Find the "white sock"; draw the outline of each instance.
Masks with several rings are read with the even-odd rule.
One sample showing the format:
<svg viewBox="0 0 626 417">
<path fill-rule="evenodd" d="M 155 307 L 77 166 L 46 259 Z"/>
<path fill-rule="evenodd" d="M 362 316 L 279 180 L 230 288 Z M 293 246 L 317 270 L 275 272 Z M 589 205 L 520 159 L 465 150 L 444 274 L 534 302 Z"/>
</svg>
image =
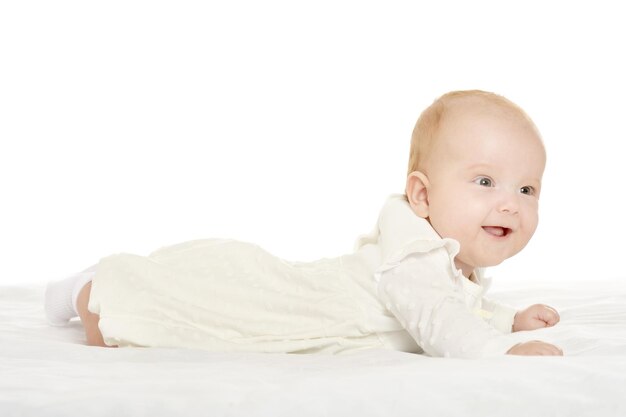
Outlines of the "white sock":
<svg viewBox="0 0 626 417">
<path fill-rule="evenodd" d="M 91 267 L 85 271 L 71 276 L 63 280 L 51 282 L 47 285 L 45 295 L 45 313 L 49 324 L 56 326 L 61 326 L 66 325 L 71 318 L 78 316 L 76 304 L 80 291 L 86 284 L 92 280 L 95 273 L 95 267 Z"/>
</svg>

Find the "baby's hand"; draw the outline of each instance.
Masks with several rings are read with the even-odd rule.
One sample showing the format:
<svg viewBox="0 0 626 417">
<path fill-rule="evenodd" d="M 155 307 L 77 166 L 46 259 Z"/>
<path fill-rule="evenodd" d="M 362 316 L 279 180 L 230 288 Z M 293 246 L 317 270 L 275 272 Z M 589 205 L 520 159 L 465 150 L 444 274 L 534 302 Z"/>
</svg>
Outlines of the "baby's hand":
<svg viewBox="0 0 626 417">
<path fill-rule="evenodd" d="M 557 356 L 563 356 L 563 351 L 558 347 L 554 345 L 544 342 L 538 341 L 530 341 L 528 342 L 520 343 L 514 346 L 506 352 L 507 354 L 516 355 L 524 355 Z"/>
<path fill-rule="evenodd" d="M 541 304 L 536 304 L 516 313 L 512 329 L 513 332 L 528 330 L 533 330 L 541 328 L 553 326 L 559 322 L 560 318 L 559 314 L 554 308 Z"/>
</svg>

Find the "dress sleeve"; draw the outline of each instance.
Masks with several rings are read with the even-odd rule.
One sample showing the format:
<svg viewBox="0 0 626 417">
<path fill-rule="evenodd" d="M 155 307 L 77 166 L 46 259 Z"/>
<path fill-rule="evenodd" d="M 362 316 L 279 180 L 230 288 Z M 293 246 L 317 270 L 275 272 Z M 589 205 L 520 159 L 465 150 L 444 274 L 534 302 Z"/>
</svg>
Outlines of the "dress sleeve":
<svg viewBox="0 0 626 417">
<path fill-rule="evenodd" d="M 413 252 L 400 261 L 383 265 L 376 274 L 378 281 L 378 291 L 380 299 L 399 321 L 403 327 L 426 353 L 432 356 L 474 358 L 505 354 L 515 343 L 472 312 L 466 307 L 462 291 L 453 283 L 456 278 L 451 271 L 446 271 L 446 264 L 451 256 L 444 245 L 426 252 Z"/>
<path fill-rule="evenodd" d="M 517 310 L 509 306 L 501 304 L 483 297 L 482 302 L 482 309 L 490 313 L 490 317 L 487 321 L 489 324 L 503 333 L 511 333 L 515 315 Z"/>
</svg>

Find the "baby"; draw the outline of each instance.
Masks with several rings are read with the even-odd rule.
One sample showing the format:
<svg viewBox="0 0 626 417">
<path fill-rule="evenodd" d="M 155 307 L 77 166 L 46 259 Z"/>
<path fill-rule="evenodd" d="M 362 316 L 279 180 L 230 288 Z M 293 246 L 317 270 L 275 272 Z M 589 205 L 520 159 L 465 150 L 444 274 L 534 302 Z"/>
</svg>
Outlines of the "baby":
<svg viewBox="0 0 626 417">
<path fill-rule="evenodd" d="M 505 354 L 528 355 L 562 355 L 560 348 L 542 341 L 513 342 L 507 333 L 553 326 L 560 320 L 554 308 L 539 304 L 518 311 L 483 298 L 490 281 L 482 275 L 485 267 L 496 265 L 519 252 L 528 242 L 535 230 L 546 153 L 535 125 L 519 107 L 501 96 L 481 91 L 462 91 L 444 94 L 421 114 L 413 133 L 405 195 L 392 195 L 383 207 L 373 233 L 358 240 L 354 254 L 304 263 L 284 261 L 249 243 L 218 239 L 194 241 L 160 249 L 146 257 L 128 254 L 111 255 L 87 271 L 49 285 L 46 292 L 46 315 L 52 324 L 63 324 L 78 313 L 84 326 L 88 344 L 100 346 L 139 346 L 196 348 L 217 351 L 243 351 L 303 353 L 339 353 L 371 348 L 388 348 L 437 356 L 474 358 Z"/>
</svg>

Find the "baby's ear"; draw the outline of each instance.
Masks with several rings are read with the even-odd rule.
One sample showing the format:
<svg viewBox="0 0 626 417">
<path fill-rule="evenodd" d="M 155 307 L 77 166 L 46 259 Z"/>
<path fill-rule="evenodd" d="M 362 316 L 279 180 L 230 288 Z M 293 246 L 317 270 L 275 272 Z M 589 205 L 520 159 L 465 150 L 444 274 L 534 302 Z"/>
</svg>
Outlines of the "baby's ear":
<svg viewBox="0 0 626 417">
<path fill-rule="evenodd" d="M 411 172 L 407 178 L 406 193 L 410 205 L 413 210 L 419 217 L 428 218 L 429 212 L 428 193 L 429 181 L 426 175 L 418 171 Z"/>
</svg>

